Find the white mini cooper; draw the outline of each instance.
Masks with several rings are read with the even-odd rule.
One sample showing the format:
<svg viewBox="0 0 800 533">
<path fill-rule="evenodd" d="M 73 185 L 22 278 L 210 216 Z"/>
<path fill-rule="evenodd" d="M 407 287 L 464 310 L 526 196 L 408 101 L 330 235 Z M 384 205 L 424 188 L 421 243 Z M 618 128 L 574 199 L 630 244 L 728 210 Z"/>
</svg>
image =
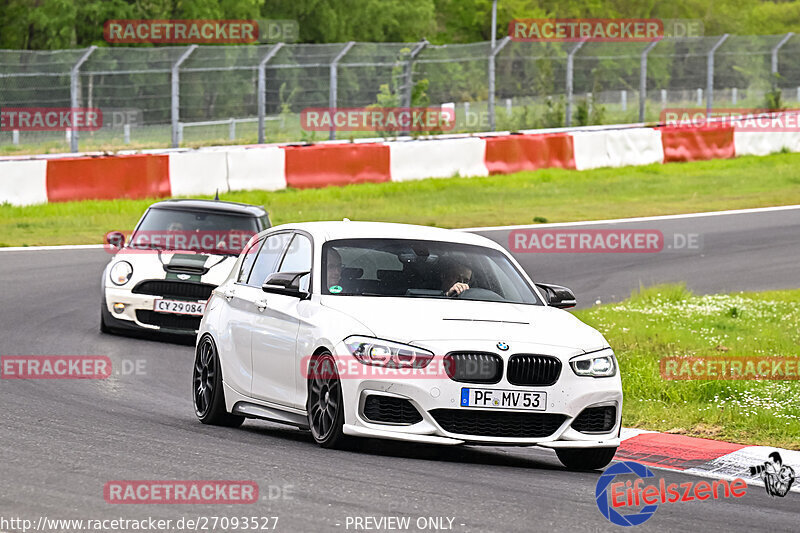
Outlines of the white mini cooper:
<svg viewBox="0 0 800 533">
<path fill-rule="evenodd" d="M 618 446 L 622 400 L 621 383 L 615 355 L 601 334 L 560 308 L 575 306 L 574 294 L 563 287 L 533 283 L 507 251 L 488 239 L 469 233 L 408 225 L 343 221 L 283 225 L 259 234 L 242 253 L 227 279 L 213 292 L 200 325 L 193 376 L 193 396 L 196 415 L 203 423 L 237 426 L 246 418 L 259 418 L 308 428 L 318 444 L 334 448 L 353 436 L 442 444 L 536 445 L 554 449 L 562 463 L 573 469 L 596 469 L 609 464 Z"/>
<path fill-rule="evenodd" d="M 216 200 L 173 199 L 158 202 L 150 206 L 137 225 L 127 243 L 121 231 L 107 234 L 107 250 L 113 254 L 102 275 L 101 332 L 134 330 L 196 335 L 205 305 L 213 289 L 226 279 L 242 249 L 255 234 L 271 226 L 267 212 L 262 207 Z"/>
</svg>

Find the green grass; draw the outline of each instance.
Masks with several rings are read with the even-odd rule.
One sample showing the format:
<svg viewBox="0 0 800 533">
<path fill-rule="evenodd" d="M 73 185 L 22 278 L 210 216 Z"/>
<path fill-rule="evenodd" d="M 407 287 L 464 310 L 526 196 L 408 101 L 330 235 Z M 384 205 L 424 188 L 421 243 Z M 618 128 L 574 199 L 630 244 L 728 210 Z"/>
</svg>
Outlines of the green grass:
<svg viewBox="0 0 800 533">
<path fill-rule="evenodd" d="M 553 169 L 477 178 L 453 178 L 300 190 L 234 192 L 223 194 L 222 199 L 266 205 L 275 224 L 286 222 L 342 219 L 402 222 L 445 227 L 467 227 L 618 218 L 794 204 L 800 203 L 800 154 L 782 153 L 761 157 L 742 157 L 736 159 L 581 171 Z M 24 207 L 0 206 L 0 246 L 101 243 L 104 233 L 114 230 L 129 231 L 153 199 L 56 203 Z"/>
<path fill-rule="evenodd" d="M 628 427 L 637 427 L 749 444 L 800 449 L 800 383 L 793 381 L 739 380 L 700 380 L 682 381 L 661 379 L 658 359 L 673 356 L 712 357 L 724 355 L 728 357 L 800 357 L 800 290 L 701 296 L 694 295 L 681 286 L 661 286 L 637 291 L 627 301 L 574 312 L 577 316 L 603 333 L 618 356 L 624 393 L 623 424 Z"/>
</svg>

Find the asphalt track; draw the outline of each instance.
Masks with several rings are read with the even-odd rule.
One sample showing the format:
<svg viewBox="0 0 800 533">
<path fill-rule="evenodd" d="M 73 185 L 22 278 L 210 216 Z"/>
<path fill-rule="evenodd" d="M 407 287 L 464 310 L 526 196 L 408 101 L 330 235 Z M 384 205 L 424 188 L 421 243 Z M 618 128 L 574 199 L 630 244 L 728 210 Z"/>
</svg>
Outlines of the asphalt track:
<svg viewBox="0 0 800 533">
<path fill-rule="evenodd" d="M 208 427 L 197 422 L 192 411 L 190 388 L 193 349 L 182 344 L 100 334 L 98 329 L 99 275 L 109 256 L 102 250 L 0 251 L 0 355 L 108 355 L 117 371 L 107 380 L 0 380 L 0 530 L 15 531 L 2 518 L 54 519 L 238 517 L 279 516 L 277 531 L 366 531 L 352 526 L 353 517 L 410 516 L 413 532 L 419 517 L 452 517 L 452 531 L 619 531 L 599 513 L 593 494 L 599 473 L 567 473 L 551 451 L 529 448 L 469 447 L 454 448 L 365 440 L 353 451 L 320 450 L 305 432 L 252 420 L 239 429 Z M 800 209 L 625 223 L 632 227 L 702 234 L 703 250 L 646 254 L 520 254 L 520 259 L 537 280 L 570 285 L 584 304 L 622 298 L 640 284 L 686 280 L 689 287 L 699 292 L 800 288 Z M 769 498 L 761 487 L 749 487 L 744 498 L 663 504 L 649 521 L 632 529 L 640 531 L 798 531 L 800 503 L 792 492 L 785 498 Z M 250 505 L 108 505 L 103 498 L 103 485 L 112 480 L 202 480 L 206 479 L 253 480 L 260 487 L 261 501 Z M 675 472 L 655 471 L 669 482 L 695 481 L 699 478 Z M 501 242 L 508 237 L 501 230 L 489 233 Z M 138 363 L 139 373 L 123 373 Z"/>
</svg>

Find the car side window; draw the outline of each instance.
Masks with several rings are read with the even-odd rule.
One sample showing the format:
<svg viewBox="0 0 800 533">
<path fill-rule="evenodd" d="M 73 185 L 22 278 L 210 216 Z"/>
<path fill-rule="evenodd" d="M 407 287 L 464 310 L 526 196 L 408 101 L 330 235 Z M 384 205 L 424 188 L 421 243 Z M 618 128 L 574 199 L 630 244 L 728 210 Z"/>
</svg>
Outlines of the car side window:
<svg viewBox="0 0 800 533">
<path fill-rule="evenodd" d="M 310 239 L 304 235 L 300 234 L 295 234 L 294 238 L 289 246 L 280 266 L 278 272 L 310 272 L 312 268 L 312 245 Z M 305 276 L 301 281 L 301 289 L 308 290 L 310 276 Z"/>
<path fill-rule="evenodd" d="M 276 269 L 278 261 L 287 243 L 291 237 L 291 233 L 280 233 L 268 236 L 258 254 L 249 277 L 246 283 L 248 286 L 261 287 L 268 276 L 273 273 Z"/>
<path fill-rule="evenodd" d="M 311 270 L 312 256 L 312 249 L 310 240 L 305 236 L 300 234 L 296 234 L 285 255 L 280 267 L 279 272 L 302 272 Z"/>
<path fill-rule="evenodd" d="M 260 245 L 264 242 L 263 238 L 257 240 L 246 249 L 237 278 L 237 283 L 244 283 L 249 275 L 253 264 L 257 256 Z"/>
</svg>

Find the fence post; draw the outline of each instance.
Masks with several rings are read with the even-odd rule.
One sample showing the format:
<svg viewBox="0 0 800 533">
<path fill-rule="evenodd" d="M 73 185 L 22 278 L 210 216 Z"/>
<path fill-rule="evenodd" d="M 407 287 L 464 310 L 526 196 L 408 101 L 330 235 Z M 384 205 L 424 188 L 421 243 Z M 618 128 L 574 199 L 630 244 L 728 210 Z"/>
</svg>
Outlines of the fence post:
<svg viewBox="0 0 800 533">
<path fill-rule="evenodd" d="M 258 69 L 258 96 L 257 100 L 258 106 L 258 144 L 265 144 L 265 125 L 266 103 L 266 75 L 265 73 L 266 65 L 278 52 L 285 44 L 280 42 L 272 47 L 259 64 Z"/>
<path fill-rule="evenodd" d="M 583 45 L 586 41 L 581 41 L 576 43 L 574 47 L 569 52 L 567 57 L 566 80 L 566 101 L 565 124 L 567 127 L 571 126 L 572 110 L 573 84 L 573 63 L 574 55 Z"/>
<path fill-rule="evenodd" d="M 649 53 L 659 41 L 651 41 L 641 53 L 639 89 L 639 122 L 644 122 L 645 118 L 646 90 L 647 92 L 647 62 Z"/>
<path fill-rule="evenodd" d="M 773 48 L 771 52 L 771 66 L 772 82 L 773 88 L 777 86 L 778 62 L 778 53 L 781 47 L 787 43 L 795 33 L 789 31 Z"/>
<path fill-rule="evenodd" d="M 337 106 L 338 90 L 338 63 L 350 49 L 354 46 L 355 42 L 349 41 L 332 61 L 330 65 L 330 81 L 329 104 L 329 111 L 332 117 L 334 116 Z M 330 140 L 335 140 L 336 135 L 335 126 L 332 121 L 329 137 Z"/>
<path fill-rule="evenodd" d="M 490 51 L 489 62 L 489 86 L 488 103 L 489 125 L 491 131 L 496 131 L 495 97 L 496 87 L 496 56 L 510 41 L 510 36 L 506 36 Z"/>
<path fill-rule="evenodd" d="M 708 52 L 707 63 L 707 77 L 706 100 L 706 111 L 709 115 L 713 106 L 714 75 L 714 55 L 717 49 L 726 41 L 730 34 L 725 33 L 720 38 Z"/>
<path fill-rule="evenodd" d="M 426 39 L 422 39 L 412 50 L 406 63 L 406 69 L 404 77 L 404 87 L 403 100 L 401 103 L 401 107 L 408 109 L 411 107 L 412 95 L 413 62 L 419 54 L 429 43 Z M 409 135 L 409 130 L 403 130 L 402 135 Z"/>
<path fill-rule="evenodd" d="M 70 149 L 72 153 L 78 152 L 78 146 L 79 134 L 77 128 L 74 127 L 77 118 L 76 111 L 80 104 L 79 85 L 79 70 L 82 65 L 97 48 L 97 46 L 91 46 L 78 60 L 72 68 L 70 75 L 71 116 L 71 124 L 73 125 L 70 137 Z"/>
<path fill-rule="evenodd" d="M 171 111 L 172 133 L 172 147 L 177 149 L 182 139 L 182 135 L 179 135 L 178 127 L 179 119 L 179 67 L 186 60 L 197 47 L 197 45 L 191 45 L 180 57 L 173 65 L 171 71 Z"/>
</svg>

